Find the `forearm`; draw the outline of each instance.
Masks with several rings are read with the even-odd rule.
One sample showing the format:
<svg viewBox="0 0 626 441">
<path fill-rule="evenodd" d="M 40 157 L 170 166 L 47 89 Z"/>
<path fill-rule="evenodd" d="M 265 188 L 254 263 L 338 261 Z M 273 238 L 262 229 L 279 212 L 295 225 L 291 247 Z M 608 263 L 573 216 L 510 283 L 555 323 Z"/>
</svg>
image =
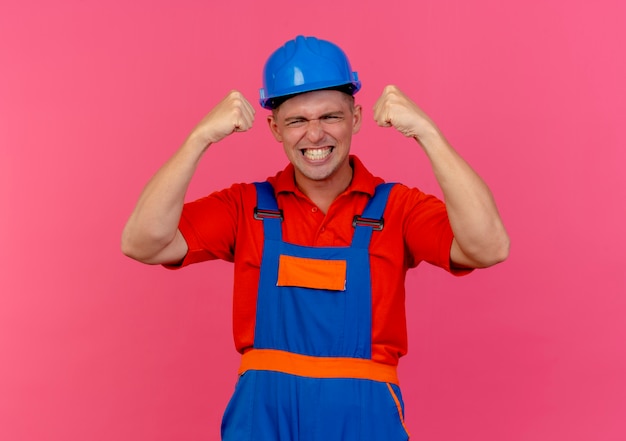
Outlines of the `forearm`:
<svg viewBox="0 0 626 441">
<path fill-rule="evenodd" d="M 177 152 L 161 167 L 144 188 L 122 234 L 122 251 L 131 258 L 147 263 L 155 263 L 156 257 L 166 249 L 176 238 L 186 192 L 200 160 L 207 146 L 203 146 L 190 137 Z M 174 253 L 174 257 L 184 257 L 184 250 L 179 250 Z"/>
<path fill-rule="evenodd" d="M 500 216 L 491 191 L 482 179 L 458 153 L 454 150 L 437 129 L 433 128 L 428 134 L 421 137 L 418 141 L 426 153 L 430 161 L 436 178 L 442 190 L 452 230 L 455 238 L 451 254 L 452 262 L 461 266 L 488 267 L 507 258 L 509 247 L 509 238 Z"/>
</svg>

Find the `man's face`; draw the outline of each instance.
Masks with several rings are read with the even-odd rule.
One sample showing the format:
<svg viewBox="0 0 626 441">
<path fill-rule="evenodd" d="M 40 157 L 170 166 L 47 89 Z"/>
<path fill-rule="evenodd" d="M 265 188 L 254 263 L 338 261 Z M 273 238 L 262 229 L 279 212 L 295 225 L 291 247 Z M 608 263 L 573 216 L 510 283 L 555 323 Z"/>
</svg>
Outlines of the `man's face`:
<svg viewBox="0 0 626 441">
<path fill-rule="evenodd" d="M 351 171 L 348 159 L 352 135 L 358 132 L 361 124 L 361 106 L 355 106 L 353 98 L 340 91 L 324 90 L 300 94 L 285 101 L 268 118 L 270 129 L 277 140 L 282 143 L 286 154 L 296 171 L 296 182 L 302 186 L 307 180 L 332 182 L 334 178 L 345 177 L 347 172 L 351 177 Z"/>
</svg>

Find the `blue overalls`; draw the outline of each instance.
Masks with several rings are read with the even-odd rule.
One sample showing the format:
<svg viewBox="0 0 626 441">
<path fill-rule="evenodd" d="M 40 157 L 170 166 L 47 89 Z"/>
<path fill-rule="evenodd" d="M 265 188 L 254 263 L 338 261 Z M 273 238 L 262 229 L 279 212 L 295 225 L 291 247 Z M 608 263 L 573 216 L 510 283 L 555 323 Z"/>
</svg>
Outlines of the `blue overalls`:
<svg viewBox="0 0 626 441">
<path fill-rule="evenodd" d="M 392 184 L 380 184 L 361 216 L 355 216 L 353 238 L 350 247 L 307 247 L 284 242 L 282 238 L 281 217 L 271 184 L 257 182 L 257 206 L 254 216 L 264 222 L 264 242 L 257 302 L 254 348 L 243 354 L 239 380 L 224 415 L 222 425 L 222 439 L 226 441 L 393 441 L 407 440 L 409 436 L 403 422 L 403 404 L 394 367 L 371 361 L 371 336 L 372 306 L 368 248 L 374 229 L 382 229 L 382 217 Z"/>
</svg>

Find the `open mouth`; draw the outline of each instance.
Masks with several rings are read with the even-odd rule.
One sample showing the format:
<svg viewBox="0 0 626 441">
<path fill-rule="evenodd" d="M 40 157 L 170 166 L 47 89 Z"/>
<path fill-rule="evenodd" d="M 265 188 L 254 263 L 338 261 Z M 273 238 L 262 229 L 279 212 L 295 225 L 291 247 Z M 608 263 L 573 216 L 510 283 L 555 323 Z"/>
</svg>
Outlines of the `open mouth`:
<svg viewBox="0 0 626 441">
<path fill-rule="evenodd" d="M 308 148 L 301 151 L 304 157 L 309 160 L 314 161 L 319 161 L 324 159 L 330 155 L 335 147 L 327 146 L 328 147 L 314 148 Z"/>
</svg>

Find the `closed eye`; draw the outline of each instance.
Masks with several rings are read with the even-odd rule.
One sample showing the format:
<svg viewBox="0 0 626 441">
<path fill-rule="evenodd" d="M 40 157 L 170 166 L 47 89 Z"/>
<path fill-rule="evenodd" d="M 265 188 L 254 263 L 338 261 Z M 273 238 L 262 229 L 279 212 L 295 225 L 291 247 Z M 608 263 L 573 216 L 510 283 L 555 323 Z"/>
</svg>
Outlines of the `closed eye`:
<svg viewBox="0 0 626 441">
<path fill-rule="evenodd" d="M 344 114 L 339 113 L 337 114 L 329 114 L 320 116 L 319 118 L 307 119 L 303 117 L 294 117 L 288 118 L 285 122 L 285 126 L 288 128 L 299 128 L 304 127 L 311 121 L 317 120 L 325 124 L 333 124 L 341 122 L 345 120 Z"/>
<path fill-rule="evenodd" d="M 287 121 L 285 125 L 288 127 L 295 128 L 304 126 L 308 121 L 306 119 L 302 118 L 300 119 L 291 119 Z"/>
<path fill-rule="evenodd" d="M 340 122 L 344 120 L 344 117 L 339 115 L 327 115 L 320 118 L 323 122 L 330 123 L 335 123 Z"/>
</svg>

